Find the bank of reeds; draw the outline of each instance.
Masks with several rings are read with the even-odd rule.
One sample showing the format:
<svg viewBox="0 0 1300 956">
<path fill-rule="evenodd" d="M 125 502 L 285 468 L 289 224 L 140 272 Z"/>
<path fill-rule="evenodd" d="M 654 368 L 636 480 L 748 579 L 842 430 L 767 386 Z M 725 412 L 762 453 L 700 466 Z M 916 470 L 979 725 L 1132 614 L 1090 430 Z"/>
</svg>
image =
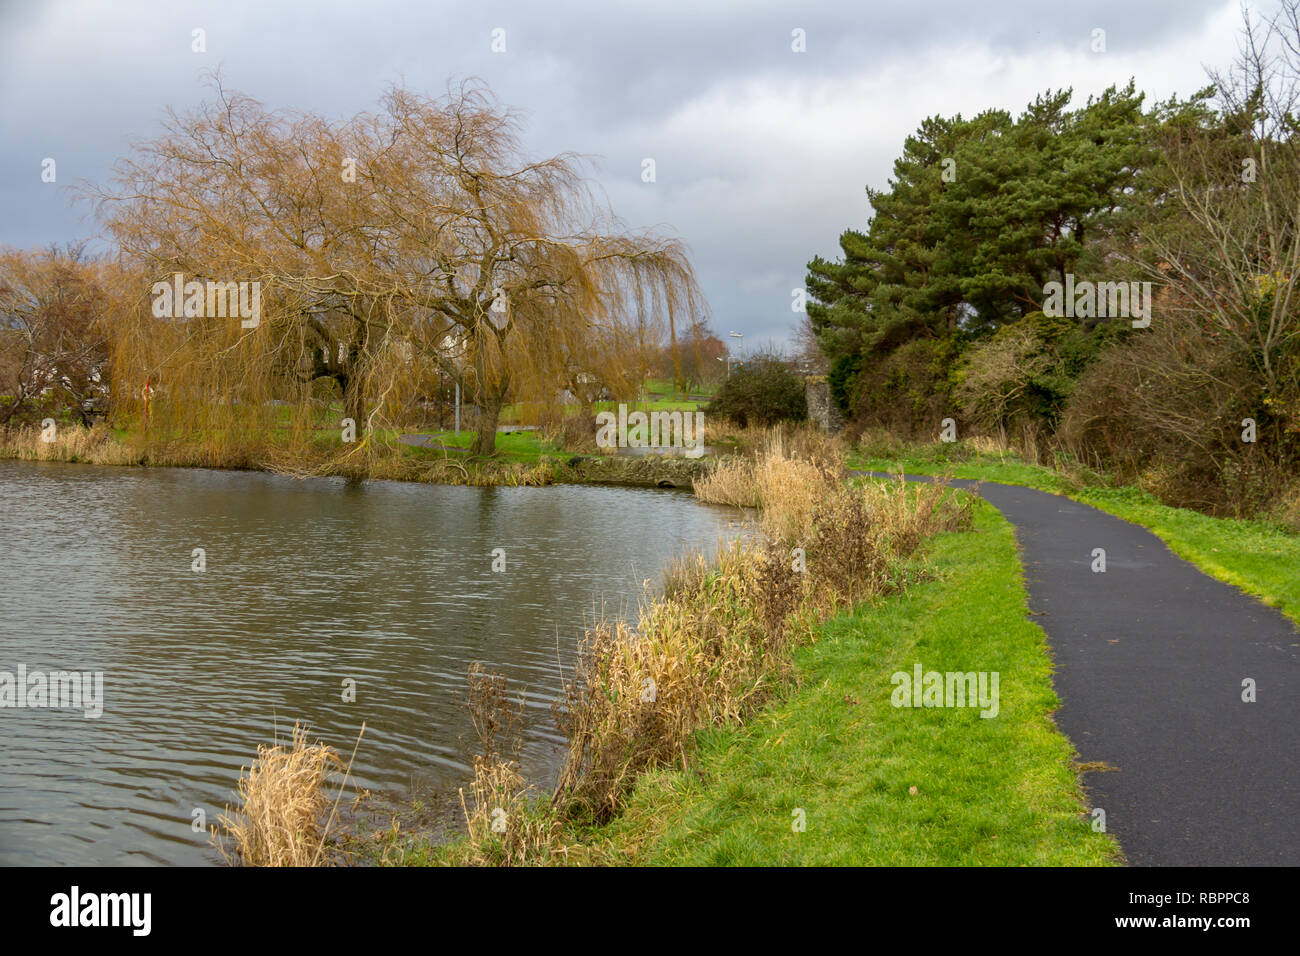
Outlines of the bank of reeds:
<svg viewBox="0 0 1300 956">
<path fill-rule="evenodd" d="M 0 458 L 47 461 L 84 462 L 96 464 L 127 465 L 139 464 L 141 460 L 140 452 L 116 440 L 111 430 L 102 424 L 92 427 L 62 425 L 54 428 L 51 433 L 37 426 L 19 427 L 0 430 Z"/>
<path fill-rule="evenodd" d="M 912 557 L 932 534 L 971 526 L 971 498 L 938 484 L 872 483 L 864 487 L 847 484 L 836 445 L 813 436 L 801 441 L 778 430 L 762 436 L 757 456 L 727 460 L 696 487 L 701 499 L 759 508 L 761 534 L 725 544 L 713 559 L 698 555 L 677 561 L 666 575 L 662 593 L 646 597 L 634 621 L 606 619 L 588 629 L 555 717 L 569 744 L 557 785 L 549 795 L 541 794 L 519 774 L 517 725 L 521 703 L 508 695 L 504 678 L 471 669 L 469 707 L 480 740 L 469 787 L 460 793 L 467 835 L 441 853 L 443 862 L 482 865 L 522 865 L 583 862 L 585 836 L 620 813 L 644 772 L 690 766 L 695 735 L 707 727 L 740 724 L 795 681 L 793 649 L 816 638 L 818 624 L 838 611 L 905 588 L 917 573 Z M 278 753 L 261 760 L 261 775 L 240 782 L 245 816 L 254 823 L 227 827 L 244 862 L 280 859 L 323 840 L 309 822 L 320 817 L 319 778 Z M 321 862 L 323 855 L 300 853 L 294 859 Z"/>
<path fill-rule="evenodd" d="M 641 774 L 656 769 L 689 766 L 694 735 L 706 727 L 741 723 L 794 680 L 793 648 L 816 637 L 816 624 L 840 610 L 905 587 L 911 573 L 908 561 L 927 538 L 940 531 L 970 527 L 970 499 L 939 485 L 873 484 L 869 489 L 846 485 L 837 461 L 793 456 L 783 436 L 772 435 L 759 456 L 726 462 L 696 489 L 702 498 L 760 507 L 764 532 L 759 538 L 730 542 L 711 562 L 699 557 L 677 562 L 667 575 L 663 594 L 644 602 L 635 623 L 621 619 L 601 622 L 588 630 L 556 717 L 569 745 L 559 782 L 549 799 L 525 793 L 511 761 L 485 754 L 476 760 L 472 799 L 465 806 L 469 835 L 448 854 L 454 862 L 550 862 L 568 858 L 582 833 L 619 815 Z M 525 834 L 508 844 L 527 852 L 503 853 L 504 838 L 485 824 L 498 809 Z"/>
<path fill-rule="evenodd" d="M 755 441 L 758 446 L 755 455 L 728 459 L 694 485 L 696 496 L 702 501 L 760 510 L 763 528 L 774 539 L 784 542 L 792 541 L 811 526 L 813 511 L 839 488 L 846 476 L 841 450 L 821 433 L 807 429 L 792 434 L 780 428 L 762 430 Z"/>
<path fill-rule="evenodd" d="M 460 862 L 471 865 L 517 866 L 544 863 L 567 852 L 559 819 L 541 802 L 536 788 L 522 777 L 518 763 L 521 740 L 518 730 L 523 715 L 524 699 L 510 699 L 504 676 L 487 672 L 477 663 L 469 669 L 467 708 L 478 740 L 469 797 L 461 789 L 460 798 L 467 833 Z"/>
</svg>

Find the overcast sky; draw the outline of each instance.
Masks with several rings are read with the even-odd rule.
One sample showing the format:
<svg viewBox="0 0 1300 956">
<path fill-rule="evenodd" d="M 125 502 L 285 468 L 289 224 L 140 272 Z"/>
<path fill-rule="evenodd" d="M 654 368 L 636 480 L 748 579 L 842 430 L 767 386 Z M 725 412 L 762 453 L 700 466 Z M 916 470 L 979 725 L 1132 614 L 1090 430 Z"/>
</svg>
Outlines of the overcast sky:
<svg viewBox="0 0 1300 956">
<path fill-rule="evenodd" d="M 374 106 L 383 87 L 398 80 L 429 94 L 444 93 L 449 76 L 482 76 L 505 103 L 526 111 L 526 147 L 537 156 L 572 150 L 595 157 L 594 173 L 618 215 L 635 227 L 662 226 L 688 243 L 719 333 L 744 332 L 747 351 L 765 343 L 785 344 L 795 319 L 790 300 L 812 255 L 836 256 L 840 231 L 867 222 L 866 186 L 884 187 L 903 140 L 925 118 L 1002 107 L 1016 113 L 1045 88 L 1073 87 L 1077 101 L 1132 77 L 1150 97 L 1186 94 L 1205 85 L 1204 66 L 1224 66 L 1233 58 L 1240 15 L 1237 0 L 961 0 L 957 2 L 730 2 L 665 0 L 519 3 L 355 0 L 108 2 L 0 0 L 0 243 L 28 247 L 96 235 L 98 226 L 66 194 L 79 178 L 100 182 L 131 139 L 156 135 L 163 106 L 186 109 L 208 96 L 201 73 L 220 66 L 225 83 L 275 108 L 293 107 L 340 118 Z M 40 181 L 45 156 L 57 160 L 57 183 Z M 644 158 L 655 159 L 656 183 L 641 182 Z M 206 31 L 206 53 L 191 51 L 193 29 Z M 806 53 L 791 50 L 795 29 L 806 31 Z M 505 53 L 492 52 L 493 30 L 504 29 Z M 1104 30 L 1105 52 L 1092 51 L 1097 29 Z"/>
</svg>

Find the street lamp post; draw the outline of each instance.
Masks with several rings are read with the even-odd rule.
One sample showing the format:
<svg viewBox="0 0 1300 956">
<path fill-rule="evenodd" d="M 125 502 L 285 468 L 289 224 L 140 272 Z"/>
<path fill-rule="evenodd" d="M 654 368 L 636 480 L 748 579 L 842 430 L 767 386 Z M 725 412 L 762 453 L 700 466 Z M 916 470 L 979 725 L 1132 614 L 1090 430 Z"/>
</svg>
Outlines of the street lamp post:
<svg viewBox="0 0 1300 956">
<path fill-rule="evenodd" d="M 447 335 L 442 339 L 442 348 L 452 357 L 456 367 L 455 382 L 455 399 L 454 426 L 456 435 L 460 435 L 461 403 L 461 377 L 462 369 L 460 360 L 464 349 L 464 340 Z"/>
<path fill-rule="evenodd" d="M 743 344 L 743 340 L 744 334 L 734 331 L 730 331 L 728 336 L 739 339 L 740 362 L 743 364 L 744 357 Z M 730 373 L 730 358 L 728 361 L 728 376 Z"/>
</svg>

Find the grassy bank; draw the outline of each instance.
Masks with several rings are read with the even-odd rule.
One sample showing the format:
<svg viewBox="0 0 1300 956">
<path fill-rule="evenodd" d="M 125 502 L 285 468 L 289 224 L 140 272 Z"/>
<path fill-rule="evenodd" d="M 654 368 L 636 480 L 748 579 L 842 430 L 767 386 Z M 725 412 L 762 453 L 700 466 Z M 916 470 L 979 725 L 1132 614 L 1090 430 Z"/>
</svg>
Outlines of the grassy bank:
<svg viewBox="0 0 1300 956">
<path fill-rule="evenodd" d="M 852 487 L 835 458 L 790 458 L 778 433 L 758 460 L 735 461 L 696 487 L 701 498 L 760 505 L 758 535 L 732 541 L 713 558 L 684 559 L 669 569 L 661 594 L 649 596 L 635 617 L 602 620 L 587 631 L 557 713 L 558 729 L 568 743 L 557 783 L 544 794 L 519 776 L 516 691 L 494 675 L 470 673 L 470 711 L 480 738 L 472 779 L 462 794 L 466 832 L 464 839 L 434 849 L 431 838 L 397 836 L 411 829 L 396 824 L 386 836 L 357 841 L 383 861 L 508 865 L 603 862 L 598 836 L 619 819 L 648 773 L 694 767 L 700 734 L 744 725 L 797 684 L 794 651 L 817 640 L 818 624 L 865 602 L 904 592 L 925 573 L 914 557 L 937 533 L 969 527 L 972 497 L 940 487 L 889 482 Z"/>
<path fill-rule="evenodd" d="M 1122 860 L 1115 840 L 1091 829 L 1069 742 L 1050 719 L 1057 705 L 1045 636 L 1026 616 L 1026 599 L 1011 526 L 990 505 L 979 503 L 973 531 L 940 533 L 928 551 L 911 562 L 913 579 L 907 588 L 827 620 L 789 656 L 790 672 L 777 693 L 745 721 L 710 724 L 692 733 L 687 766 L 649 768 L 639 775 L 620 811 L 605 823 L 565 828 L 562 854 L 544 853 L 520 862 L 590 865 L 1115 865 Z M 934 671 L 999 671 L 999 713 L 985 720 L 974 708 L 894 708 L 892 674 L 911 673 L 916 662 Z M 474 837 L 439 846 L 410 833 L 388 840 L 378 855 L 387 863 L 441 866 L 483 861 L 471 843 L 494 840 L 483 826 Z M 796 811 L 803 811 L 806 830 L 795 831 Z M 523 817 L 538 819 L 536 803 Z"/>
<path fill-rule="evenodd" d="M 1216 578 L 1258 597 L 1300 623 L 1300 535 L 1290 524 L 1289 516 L 1255 520 L 1220 518 L 1163 503 L 1151 493 L 1132 486 L 1116 487 L 1103 475 L 1080 469 L 1060 471 L 1027 462 L 1012 453 L 979 448 L 960 443 L 877 448 L 868 445 L 848 459 L 850 468 L 921 475 L 939 475 L 1025 486 L 1068 497 L 1149 529 L 1175 553 Z"/>
<path fill-rule="evenodd" d="M 1089 827 L 1072 763 L 1072 747 L 1050 721 L 1057 704 L 1044 634 L 1026 618 L 1026 600 L 1011 527 L 988 505 L 980 504 L 974 531 L 938 537 L 926 562 L 934 577 L 903 594 L 828 621 L 816 642 L 798 650 L 794 659 L 800 686 L 741 728 L 719 728 L 701 734 L 699 754 L 689 771 L 662 772 L 646 777 L 623 816 L 600 836 L 592 851 L 602 861 L 657 865 L 1097 865 L 1118 862 L 1116 844 Z M 999 671 L 1001 709 L 991 720 L 968 708 L 896 708 L 891 705 L 891 673 L 911 672 L 915 663 L 937 671 Z M 793 831 L 794 810 L 806 812 L 806 832 Z"/>
<path fill-rule="evenodd" d="M 936 489 L 872 482 L 862 492 L 873 505 L 866 524 L 821 509 L 812 499 L 824 491 L 813 476 L 762 460 L 746 475 L 720 475 L 705 493 L 767 504 L 763 524 L 769 536 L 787 545 L 819 526 L 843 531 L 842 546 L 877 525 L 877 545 L 843 565 L 869 569 L 855 601 L 816 604 L 815 615 L 776 639 L 743 604 L 769 598 L 742 585 L 746 567 L 731 556 L 694 583 L 669 580 L 668 593 L 687 591 L 695 616 L 653 613 L 604 648 L 612 652 L 582 674 L 595 695 L 569 699 L 568 710 L 583 715 L 566 730 L 576 753 L 555 794 L 539 794 L 509 774 L 498 784 L 502 763 L 480 763 L 466 806 L 470 835 L 443 846 L 395 828 L 377 858 L 395 864 L 802 865 L 1107 865 L 1121 860 L 1114 840 L 1091 830 L 1069 743 L 1050 720 L 1057 704 L 1044 634 L 1028 617 L 1012 527 L 990 505 L 978 503 L 973 530 L 909 529 L 905 515 L 926 516 L 937 504 Z M 977 708 L 895 708 L 892 674 L 924 671 L 999 672 L 998 714 L 982 719 Z M 633 704 L 649 670 L 690 686 L 690 693 L 661 694 L 653 707 Z M 726 618 L 721 653 L 708 654 L 687 632 L 709 633 L 709 618 Z M 887 542 L 909 542 L 882 564 L 869 559 Z M 494 808 L 517 830 L 495 834 L 489 825 Z M 586 779 L 574 800 L 569 770 Z"/>
</svg>

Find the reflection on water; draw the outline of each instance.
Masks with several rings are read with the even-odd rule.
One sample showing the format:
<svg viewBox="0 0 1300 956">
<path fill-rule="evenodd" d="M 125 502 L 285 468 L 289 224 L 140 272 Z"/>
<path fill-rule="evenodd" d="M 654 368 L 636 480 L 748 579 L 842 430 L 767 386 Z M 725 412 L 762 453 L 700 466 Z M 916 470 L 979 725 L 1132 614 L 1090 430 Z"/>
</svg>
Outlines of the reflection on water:
<svg viewBox="0 0 1300 956">
<path fill-rule="evenodd" d="M 557 771 L 560 744 L 550 710 L 583 625 L 597 612 L 633 610 L 643 585 L 681 550 L 714 548 L 735 515 L 678 492 L 574 486 L 498 489 L 294 479 L 244 472 L 127 469 L 0 461 L 0 669 L 104 671 L 104 715 L 96 721 L 64 709 L 0 709 L 0 864 L 204 863 L 216 859 L 203 834 L 191 832 L 192 811 L 202 807 L 212 823 L 257 747 L 304 719 L 318 736 L 349 754 L 363 720 L 368 728 L 353 771 L 359 786 L 378 791 L 463 785 L 473 736 L 463 704 L 467 665 L 478 660 L 527 688 L 523 772 L 546 786 Z M 191 571 L 194 548 L 205 549 L 206 572 Z M 344 680 L 356 681 L 356 702 L 343 702 Z M 493 550 L 504 549 L 505 571 L 493 573 Z"/>
</svg>

